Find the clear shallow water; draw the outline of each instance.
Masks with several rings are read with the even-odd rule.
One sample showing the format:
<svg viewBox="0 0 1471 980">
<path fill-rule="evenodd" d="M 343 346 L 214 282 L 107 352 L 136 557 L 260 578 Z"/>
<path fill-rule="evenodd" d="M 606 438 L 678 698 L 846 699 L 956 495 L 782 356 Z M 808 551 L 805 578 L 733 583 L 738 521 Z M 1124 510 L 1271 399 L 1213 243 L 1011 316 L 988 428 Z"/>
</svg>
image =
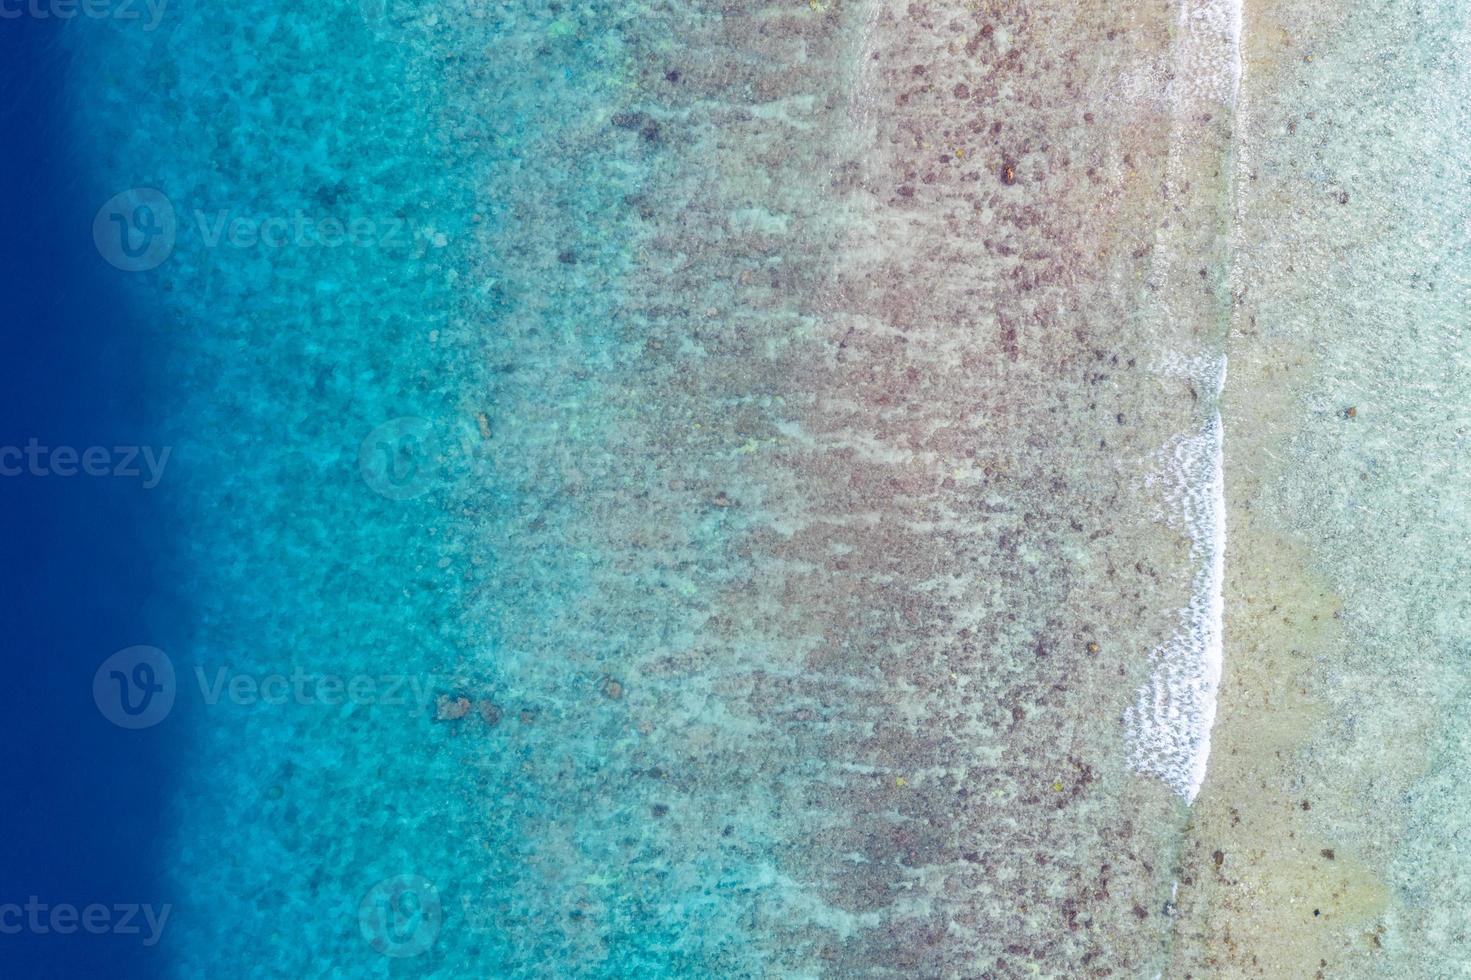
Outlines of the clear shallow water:
<svg viewBox="0 0 1471 980">
<path fill-rule="evenodd" d="M 1340 76 L 1291 73 L 1341 35 L 1344 73 L 1386 59 L 1370 6 L 1338 21 L 1306 7 L 1240 23 L 1230 5 L 1124 12 L 1066 4 L 936 10 L 885 4 L 376 4 L 242 11 L 174 3 L 158 23 L 76 22 L 72 123 L 99 192 L 149 189 L 104 208 L 98 248 L 148 327 L 179 540 L 127 640 L 164 648 L 178 678 L 175 708 L 158 726 L 185 759 L 157 835 L 175 908 L 166 950 L 178 975 L 799 976 L 1294 975 L 1325 942 L 1292 931 L 1321 891 L 1354 908 L 1329 934 L 1355 969 L 1412 977 L 1456 968 L 1456 920 L 1425 897 L 1460 888 L 1410 841 L 1453 841 L 1454 736 L 1427 710 L 1414 743 L 1371 754 L 1394 713 L 1368 705 L 1370 687 L 1451 692 L 1385 624 L 1426 618 L 1368 595 L 1422 596 L 1424 565 L 1391 560 L 1401 533 L 1357 534 L 1358 510 L 1320 506 L 1357 456 L 1342 444 L 1344 384 L 1367 420 L 1384 383 L 1377 289 L 1388 204 L 1363 209 L 1364 252 L 1330 255 L 1344 228 L 1335 193 L 1387 112 L 1448 133 L 1423 107 L 1457 90 L 1451 11 L 1401 24 L 1424 88 L 1364 76 L 1363 117 L 1325 131 L 1305 157 L 1280 113 L 1329 111 Z M 1301 538 L 1315 574 L 1341 594 L 1345 643 L 1271 633 L 1245 610 L 1276 536 Z M 1280 742 L 1257 693 L 1298 683 L 1298 666 L 1232 682 L 1232 646 L 1318 650 L 1308 723 Z M 1372 459 L 1421 444 L 1428 473 L 1455 426 L 1414 390 Z M 1454 348 L 1447 311 L 1424 290 L 1410 319 Z M 1456 495 L 1421 490 L 1449 509 L 1418 513 L 1426 549 L 1441 539 Z M 1221 658 L 1224 748 L 1205 758 Z M 1423 780 L 1382 776 L 1431 745 Z M 1259 854 L 1225 843 L 1244 810 Z M 1299 832 L 1314 843 L 1299 863 L 1278 860 Z M 172 216 L 167 255 L 140 246 Z M 1334 603 L 1294 591 L 1304 621 Z M 1435 628 L 1454 635 L 1454 604 L 1435 603 Z M 1221 551 L 1223 520 L 1247 534 Z M 123 250 L 112 213 L 135 232 Z"/>
<path fill-rule="evenodd" d="M 375 952 L 359 924 L 359 907 L 379 880 L 410 873 L 449 883 L 476 833 L 456 754 L 432 729 L 437 677 L 464 675 L 458 641 L 455 552 L 447 477 L 429 450 L 410 458 L 420 429 L 379 428 L 399 418 L 443 421 L 470 373 L 452 370 L 453 354 L 431 340 L 449 319 L 449 239 L 469 220 L 456 189 L 444 177 L 448 143 L 434 139 L 432 86 L 416 80 L 400 47 L 377 38 L 354 7 L 223 11 L 180 4 L 156 33 L 120 24 L 80 24 L 75 40 L 89 92 L 74 121 L 113 186 L 155 188 L 176 216 L 172 251 L 155 270 L 123 274 L 157 321 L 156 370 L 171 380 L 165 401 L 185 546 L 145 609 L 159 624 L 188 608 L 187 628 L 147 641 L 166 650 L 179 676 L 179 695 L 167 724 L 191 761 L 169 806 L 165 867 L 178 896 L 169 949 L 181 976 L 256 970 L 263 975 L 366 975 L 393 962 Z M 446 936 L 466 937 L 458 891 L 445 886 Z M 435 956 L 468 955 L 443 942 Z"/>
<path fill-rule="evenodd" d="M 1254 712 L 1260 728 L 1295 732 L 1252 782 L 1291 820 L 1255 813 L 1245 821 L 1293 844 L 1260 846 L 1254 860 L 1281 868 L 1276 874 L 1241 874 L 1279 907 L 1288 948 L 1264 942 L 1261 959 L 1283 973 L 1326 959 L 1328 975 L 1459 976 L 1467 970 L 1465 890 L 1460 762 L 1448 748 L 1464 739 L 1463 604 L 1457 595 L 1464 562 L 1457 526 L 1463 506 L 1461 393 L 1464 389 L 1465 173 L 1467 154 L 1461 108 L 1471 78 L 1460 54 L 1468 25 L 1459 5 L 1363 5 L 1340 10 L 1304 6 L 1265 11 L 1255 29 L 1266 39 L 1248 59 L 1242 150 L 1239 304 L 1233 346 L 1242 353 L 1237 425 L 1268 444 L 1238 470 L 1243 509 L 1276 540 L 1243 548 L 1242 566 L 1290 568 L 1299 543 L 1311 557 L 1303 577 L 1281 576 L 1266 596 L 1299 622 L 1260 652 L 1297 661 L 1273 706 Z M 1259 922 L 1269 901 L 1243 902 L 1244 887 L 1223 888 L 1221 905 Z M 1264 631 L 1249 625 L 1243 632 L 1250 650 Z M 1238 954 L 1221 958 L 1239 970 Z"/>
</svg>

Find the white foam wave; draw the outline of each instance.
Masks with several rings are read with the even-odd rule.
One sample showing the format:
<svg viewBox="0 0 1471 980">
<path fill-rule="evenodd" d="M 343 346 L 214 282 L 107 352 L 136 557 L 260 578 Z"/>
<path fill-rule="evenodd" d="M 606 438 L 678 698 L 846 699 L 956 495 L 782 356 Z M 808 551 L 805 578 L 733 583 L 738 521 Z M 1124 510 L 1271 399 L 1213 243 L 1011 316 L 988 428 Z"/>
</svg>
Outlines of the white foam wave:
<svg viewBox="0 0 1471 980">
<path fill-rule="evenodd" d="M 1179 5 L 1179 30 L 1176 44 L 1168 56 L 1135 65 L 1113 81 L 1104 98 L 1179 113 L 1197 112 L 1209 104 L 1231 104 L 1237 96 L 1242 78 L 1241 41 L 1243 17 L 1241 0 L 1182 0 Z"/>
<path fill-rule="evenodd" d="M 1189 378 L 1210 412 L 1196 431 L 1183 434 L 1163 450 L 1159 472 L 1150 484 L 1162 488 L 1166 519 L 1187 533 L 1192 574 L 1191 596 L 1171 637 L 1151 652 L 1151 674 L 1124 715 L 1131 742 L 1131 763 L 1136 770 L 1159 778 L 1191 803 L 1205 781 L 1223 662 L 1224 581 L 1226 536 L 1223 422 L 1217 406 L 1226 375 L 1226 357 L 1174 355 L 1163 364 L 1164 373 Z M 1181 29 L 1176 54 L 1175 88 L 1169 94 L 1177 122 L 1173 136 L 1177 147 L 1192 138 L 1189 107 L 1202 101 L 1236 105 L 1243 71 L 1241 44 L 1243 17 L 1241 0 L 1181 0 Z"/>
<path fill-rule="evenodd" d="M 1132 745 L 1131 762 L 1136 771 L 1156 776 L 1190 802 L 1198 793 L 1206 773 L 1223 660 L 1224 566 L 1226 538 L 1224 483 L 1224 434 L 1220 411 L 1213 411 L 1200 430 L 1180 437 L 1162 453 L 1161 471 L 1150 483 L 1163 490 L 1167 519 L 1187 533 L 1192 571 L 1191 597 L 1172 636 L 1150 654 L 1151 673 L 1124 717 Z"/>
<path fill-rule="evenodd" d="M 1179 86 L 1176 104 L 1184 104 L 1192 98 L 1230 104 L 1235 98 L 1240 84 L 1242 69 L 1240 47 L 1243 13 L 1241 0 L 1186 0 L 1180 4 L 1180 41 L 1177 47 L 1176 82 Z"/>
</svg>

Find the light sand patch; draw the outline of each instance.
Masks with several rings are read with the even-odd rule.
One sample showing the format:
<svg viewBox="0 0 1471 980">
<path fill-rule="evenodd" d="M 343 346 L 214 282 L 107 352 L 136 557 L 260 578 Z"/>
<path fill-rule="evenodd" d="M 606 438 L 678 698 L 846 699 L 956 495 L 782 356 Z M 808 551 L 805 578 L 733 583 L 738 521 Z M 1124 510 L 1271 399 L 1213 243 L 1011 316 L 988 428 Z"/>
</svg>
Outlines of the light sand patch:
<svg viewBox="0 0 1471 980">
<path fill-rule="evenodd" d="M 1228 650 L 1209 776 L 1193 808 L 1181 868 L 1179 945 L 1170 976 L 1279 977 L 1343 976 L 1350 965 L 1363 968 L 1373 950 L 1389 891 L 1382 880 L 1327 829 L 1336 810 L 1355 805 L 1346 793 L 1314 781 L 1300 764 L 1301 753 L 1326 715 L 1312 675 L 1316 659 L 1333 655 L 1343 642 L 1337 597 L 1305 568 L 1310 558 L 1301 547 L 1262 530 L 1249 511 L 1237 510 L 1228 555 Z"/>
</svg>

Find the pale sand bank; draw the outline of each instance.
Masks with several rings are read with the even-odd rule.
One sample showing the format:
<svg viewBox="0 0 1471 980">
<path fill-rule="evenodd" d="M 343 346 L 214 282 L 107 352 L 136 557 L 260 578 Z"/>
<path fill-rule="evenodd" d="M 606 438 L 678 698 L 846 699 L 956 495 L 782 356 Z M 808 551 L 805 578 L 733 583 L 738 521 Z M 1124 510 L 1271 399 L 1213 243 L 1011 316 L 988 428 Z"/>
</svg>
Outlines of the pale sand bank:
<svg viewBox="0 0 1471 980">
<path fill-rule="evenodd" d="M 1170 977 L 1458 977 L 1467 965 L 1464 852 L 1454 849 L 1459 804 L 1443 784 L 1455 763 L 1430 751 L 1461 723 L 1453 698 L 1466 681 L 1457 660 L 1457 497 L 1458 392 L 1466 391 L 1455 311 L 1464 303 L 1462 200 L 1465 152 L 1456 149 L 1468 74 L 1450 52 L 1464 35 L 1464 15 L 1446 4 L 1413 10 L 1382 4 L 1247 3 L 1246 68 L 1235 141 L 1240 156 L 1230 383 L 1225 394 L 1229 520 L 1225 670 L 1209 776 L 1191 815 L 1180 900 L 1179 944 Z"/>
</svg>

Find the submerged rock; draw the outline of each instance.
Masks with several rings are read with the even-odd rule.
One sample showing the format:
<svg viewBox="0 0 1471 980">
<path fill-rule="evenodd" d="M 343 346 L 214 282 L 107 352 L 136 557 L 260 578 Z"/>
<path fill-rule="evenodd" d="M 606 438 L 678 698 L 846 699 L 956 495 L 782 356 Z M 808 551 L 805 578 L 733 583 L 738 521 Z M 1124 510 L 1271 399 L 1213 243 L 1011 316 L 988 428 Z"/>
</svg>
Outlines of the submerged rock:
<svg viewBox="0 0 1471 980">
<path fill-rule="evenodd" d="M 452 697 L 442 694 L 437 697 L 435 717 L 435 721 L 452 721 L 461 719 L 469 712 L 471 705 L 469 699 L 463 696 Z"/>
</svg>

